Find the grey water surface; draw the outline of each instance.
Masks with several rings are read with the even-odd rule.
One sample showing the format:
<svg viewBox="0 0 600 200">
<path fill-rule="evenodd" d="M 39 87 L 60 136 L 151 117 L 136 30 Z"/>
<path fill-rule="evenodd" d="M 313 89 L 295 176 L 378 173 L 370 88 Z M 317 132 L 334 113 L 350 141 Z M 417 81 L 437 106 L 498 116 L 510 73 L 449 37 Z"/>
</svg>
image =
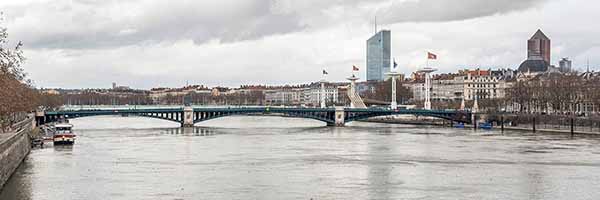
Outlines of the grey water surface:
<svg viewBox="0 0 600 200">
<path fill-rule="evenodd" d="M 324 123 L 306 119 L 248 116 L 227 117 L 201 123 L 194 128 L 178 128 L 179 124 L 153 119 L 134 117 L 100 116 L 72 120 L 78 136 L 75 145 L 71 147 L 47 145 L 42 149 L 34 149 L 0 193 L 1 200 L 88 199 L 332 199 L 593 199 L 600 199 L 600 139 L 585 137 L 572 138 L 567 135 L 547 135 L 517 132 L 481 131 L 448 128 L 354 122 L 345 127 L 326 127 Z"/>
</svg>

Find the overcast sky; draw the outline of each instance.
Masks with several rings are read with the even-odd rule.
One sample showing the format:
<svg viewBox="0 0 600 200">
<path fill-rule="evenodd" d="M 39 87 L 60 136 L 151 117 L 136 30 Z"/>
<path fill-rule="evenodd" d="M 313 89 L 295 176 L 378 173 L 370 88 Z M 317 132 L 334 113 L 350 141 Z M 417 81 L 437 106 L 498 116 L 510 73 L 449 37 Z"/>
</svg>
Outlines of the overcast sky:
<svg viewBox="0 0 600 200">
<path fill-rule="evenodd" d="M 150 0 L 1 0 L 0 7 L 4 18 L 0 26 L 8 27 L 10 41 L 23 41 L 27 60 L 24 67 L 38 87 L 91 88 L 107 88 L 114 82 L 136 88 L 175 87 L 190 84 L 237 86 L 241 84 L 295 84 L 320 80 L 323 67 L 329 71 L 328 80 L 341 81 L 351 73 L 352 65 L 360 66 L 360 78 L 365 78 L 365 42 L 374 32 L 374 19 L 377 15 L 378 28 L 392 30 L 392 53 L 402 72 L 408 74 L 425 64 L 427 50 L 438 54 L 439 61 L 430 63 L 444 72 L 480 66 L 484 68 L 517 67 L 526 58 L 526 40 L 540 27 L 552 40 L 552 64 L 556 65 L 561 57 L 571 57 L 576 68 L 584 69 L 588 59 L 593 67 L 600 63 L 600 29 L 598 25 L 600 2 L 588 0 L 217 0 L 154 1 Z"/>
</svg>

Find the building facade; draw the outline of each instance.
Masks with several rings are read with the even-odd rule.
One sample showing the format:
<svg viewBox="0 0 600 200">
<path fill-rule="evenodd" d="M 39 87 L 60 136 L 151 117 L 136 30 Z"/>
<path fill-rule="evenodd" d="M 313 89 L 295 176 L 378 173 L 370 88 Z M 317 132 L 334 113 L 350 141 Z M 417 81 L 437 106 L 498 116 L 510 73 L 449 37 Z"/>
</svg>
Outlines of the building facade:
<svg viewBox="0 0 600 200">
<path fill-rule="evenodd" d="M 559 71 L 565 73 L 571 72 L 572 68 L 572 61 L 567 58 L 562 58 L 559 62 Z"/>
<path fill-rule="evenodd" d="M 463 99 L 464 83 L 463 76 L 456 74 L 444 74 L 434 75 L 431 80 L 431 85 L 430 92 L 431 101 L 459 101 Z M 412 83 L 408 85 L 413 94 L 413 100 L 418 101 L 425 101 L 425 93 L 427 89 L 425 86 L 424 80 L 420 79 L 413 79 Z"/>
<path fill-rule="evenodd" d="M 551 61 L 550 59 L 551 55 L 551 41 L 541 30 L 537 30 L 531 38 L 527 42 L 527 59 L 521 63 L 518 69 L 520 79 L 528 79 L 537 76 L 537 75 L 551 71 L 559 71 L 554 67 L 550 65 Z"/>
<path fill-rule="evenodd" d="M 506 95 L 506 91 L 510 88 L 515 76 L 515 72 L 511 70 L 498 70 L 494 71 L 490 70 L 478 70 L 467 70 L 463 71 L 464 87 L 464 96 L 465 100 L 484 99 L 495 99 L 504 98 Z"/>
<path fill-rule="evenodd" d="M 294 106 L 303 105 L 306 101 L 306 88 L 279 88 L 281 89 L 266 90 L 264 91 L 265 101 L 265 105 L 287 105 Z"/>
<path fill-rule="evenodd" d="M 369 39 L 367 41 L 366 63 L 367 69 L 367 81 L 383 81 L 386 77 L 385 73 L 390 72 L 391 54 L 391 31 L 387 30 L 383 30 L 378 32 Z"/>
<path fill-rule="evenodd" d="M 516 72 L 510 69 L 488 70 L 483 70 L 478 69 L 474 70 L 459 70 L 458 73 L 442 74 L 432 76 L 431 101 L 449 101 L 474 100 L 475 98 L 482 99 L 493 99 L 504 98 L 506 95 L 506 90 L 511 87 L 512 82 L 515 80 Z M 423 80 L 417 78 L 419 76 L 413 76 L 413 80 L 411 84 L 408 85 L 413 93 L 413 100 L 418 101 L 424 101 L 426 88 Z"/>
<path fill-rule="evenodd" d="M 432 85 L 436 86 L 432 88 L 431 97 L 432 101 L 459 101 L 463 99 L 463 92 L 464 82 L 462 76 L 453 76 L 448 78 L 436 79 L 432 80 Z"/>
<path fill-rule="evenodd" d="M 547 63 L 551 63 L 551 41 L 542 31 L 538 29 L 534 35 L 528 40 L 527 50 L 528 54 L 527 55 L 528 59 L 533 59 L 537 60 L 541 59 Z"/>
<path fill-rule="evenodd" d="M 320 105 L 321 97 L 321 95 L 324 95 L 325 101 L 327 105 L 334 104 L 338 102 L 339 93 L 338 91 L 338 87 L 336 84 L 330 83 L 325 83 L 325 86 L 324 93 L 322 93 L 320 83 L 313 83 L 315 84 L 311 84 L 309 88 L 307 89 L 305 94 L 306 98 L 305 105 L 309 106 L 313 106 L 316 107 Z"/>
</svg>

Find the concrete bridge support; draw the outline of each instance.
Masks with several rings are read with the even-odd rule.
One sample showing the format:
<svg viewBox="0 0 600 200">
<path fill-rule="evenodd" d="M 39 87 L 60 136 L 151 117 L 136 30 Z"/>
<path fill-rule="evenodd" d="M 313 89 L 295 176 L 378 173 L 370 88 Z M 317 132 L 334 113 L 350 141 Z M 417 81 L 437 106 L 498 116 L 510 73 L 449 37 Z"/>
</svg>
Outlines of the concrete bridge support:
<svg viewBox="0 0 600 200">
<path fill-rule="evenodd" d="M 345 126 L 345 114 L 344 107 L 336 107 L 335 112 L 335 126 L 336 126 L 340 127 Z"/>
<path fill-rule="evenodd" d="M 36 125 L 40 125 L 46 123 L 46 121 L 45 112 L 43 111 L 36 111 L 35 113 Z"/>
<path fill-rule="evenodd" d="M 194 125 L 194 117 L 193 119 L 194 113 L 193 108 L 189 106 L 186 106 L 183 111 L 182 127 L 193 127 Z"/>
</svg>

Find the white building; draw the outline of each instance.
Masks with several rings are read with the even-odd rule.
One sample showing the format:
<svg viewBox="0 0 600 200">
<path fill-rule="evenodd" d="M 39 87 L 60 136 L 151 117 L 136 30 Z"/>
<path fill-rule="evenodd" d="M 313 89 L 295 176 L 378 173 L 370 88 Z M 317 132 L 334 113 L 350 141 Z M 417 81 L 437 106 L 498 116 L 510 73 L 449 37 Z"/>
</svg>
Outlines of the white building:
<svg viewBox="0 0 600 200">
<path fill-rule="evenodd" d="M 310 87 L 305 90 L 305 98 L 306 98 L 304 103 L 305 105 L 314 106 L 318 106 L 320 105 L 322 90 L 321 92 L 321 87 L 320 83 L 315 83 L 310 85 Z M 340 102 L 339 101 L 339 96 L 338 87 L 340 87 L 336 84 L 330 83 L 326 83 L 325 86 L 324 93 L 325 97 L 325 101 L 327 104 Z"/>
<path fill-rule="evenodd" d="M 516 72 L 511 70 L 499 70 L 495 71 L 489 70 L 476 70 L 464 70 L 464 92 L 465 100 L 474 100 L 475 98 L 484 99 L 493 99 L 504 98 L 506 95 L 506 90 L 510 88 L 514 79 Z"/>
<path fill-rule="evenodd" d="M 491 99 L 504 98 L 506 94 L 506 89 L 510 88 L 512 81 L 516 76 L 516 71 L 502 69 L 500 70 L 478 70 L 461 70 L 455 74 L 442 74 L 434 75 L 432 79 L 431 98 L 432 101 L 460 101 L 464 98 L 466 100 L 474 100 L 476 96 L 480 99 L 488 98 Z M 413 93 L 413 100 L 420 101 L 424 101 L 426 88 L 424 82 L 414 77 L 416 80 L 411 84 L 408 85 Z"/>
<path fill-rule="evenodd" d="M 289 88 L 285 87 L 287 88 L 282 88 L 266 90 L 264 91 L 265 99 L 265 105 L 300 105 L 304 103 L 305 99 L 305 91 L 308 89 L 302 88 Z"/>
</svg>

